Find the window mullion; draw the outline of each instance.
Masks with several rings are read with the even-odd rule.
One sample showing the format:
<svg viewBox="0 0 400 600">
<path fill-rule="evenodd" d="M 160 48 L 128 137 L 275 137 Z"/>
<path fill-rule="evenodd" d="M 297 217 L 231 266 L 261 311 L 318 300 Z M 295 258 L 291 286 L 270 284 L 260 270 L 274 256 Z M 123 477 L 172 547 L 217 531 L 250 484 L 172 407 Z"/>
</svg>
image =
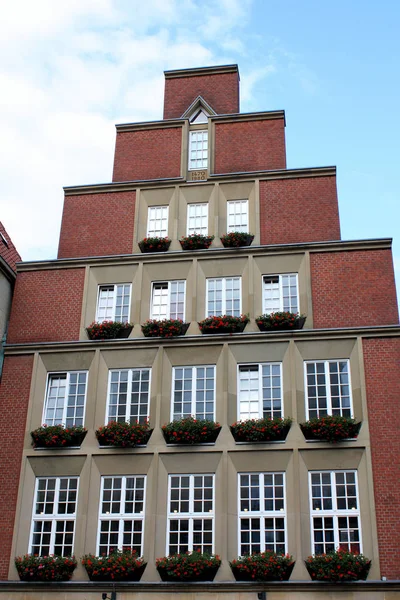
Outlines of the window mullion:
<svg viewBox="0 0 400 600">
<path fill-rule="evenodd" d="M 331 389 L 331 385 L 329 369 L 329 361 L 325 361 L 325 385 L 327 396 L 327 405 L 328 415 L 332 415 L 332 410 Z"/>
<path fill-rule="evenodd" d="M 130 422 L 130 416 L 132 397 L 132 386 L 133 370 L 129 369 L 128 371 L 127 392 L 126 413 L 125 412 L 126 422 Z"/>
<path fill-rule="evenodd" d="M 67 407 L 69 394 L 70 386 L 70 372 L 66 372 L 66 380 L 65 393 L 63 405 L 62 424 L 66 425 Z M 56 406 L 55 408 L 55 415 L 56 413 Z M 78 381 L 77 384 L 78 386 Z"/>
<path fill-rule="evenodd" d="M 259 418 L 263 418 L 263 397 L 262 376 L 262 365 L 258 363 L 258 380 L 259 406 Z"/>
<path fill-rule="evenodd" d="M 191 413 L 194 418 L 196 418 L 196 402 L 197 380 L 197 367 L 193 367 L 192 370 L 192 380 L 191 401 Z M 193 480 L 193 484 L 194 486 L 194 482 Z"/>
<path fill-rule="evenodd" d="M 171 314 L 171 288 L 172 284 L 170 280 L 167 284 L 167 303 L 166 314 L 166 318 L 169 319 Z"/>
<path fill-rule="evenodd" d="M 117 285 L 114 285 L 113 288 L 113 317 L 114 321 L 116 317 L 116 311 L 117 293 Z"/>
<path fill-rule="evenodd" d="M 281 275 L 279 275 L 278 278 L 279 294 L 279 298 L 280 310 L 283 311 L 284 311 L 283 291 L 283 279 Z"/>
<path fill-rule="evenodd" d="M 227 310 L 226 303 L 226 292 L 227 278 L 222 278 L 222 287 L 221 285 L 222 291 L 222 295 L 221 293 L 222 301 L 222 314 L 226 314 Z"/>
</svg>

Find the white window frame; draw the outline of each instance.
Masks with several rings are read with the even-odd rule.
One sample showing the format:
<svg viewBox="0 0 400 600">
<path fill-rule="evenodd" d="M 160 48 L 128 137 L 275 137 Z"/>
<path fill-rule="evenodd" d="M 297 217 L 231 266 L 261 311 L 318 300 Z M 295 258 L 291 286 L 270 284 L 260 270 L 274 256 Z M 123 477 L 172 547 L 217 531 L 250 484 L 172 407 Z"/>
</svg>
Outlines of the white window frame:
<svg viewBox="0 0 400 600">
<path fill-rule="evenodd" d="M 187 236 L 195 234 L 208 235 L 208 209 L 209 205 L 207 201 L 206 203 L 191 203 L 187 205 Z M 201 224 L 200 227 L 196 227 L 196 220 L 199 219 Z M 190 225 L 194 220 L 194 226 Z M 195 213 L 199 210 L 200 215 Z M 195 214 L 191 215 L 194 210 Z M 205 225 L 203 224 L 205 221 Z"/>
<path fill-rule="evenodd" d="M 148 206 L 147 231 L 147 237 L 168 237 L 169 205 L 161 205 L 159 206 Z M 159 222 L 161 226 L 157 227 L 157 222 Z M 155 223 L 153 227 L 151 227 L 151 223 Z M 165 225 L 163 228 L 163 221 L 165 221 Z"/>
<path fill-rule="evenodd" d="M 85 389 L 83 405 L 83 413 L 79 420 L 82 420 L 82 423 L 78 423 L 78 426 L 83 426 L 85 422 L 85 417 L 87 398 L 88 376 L 88 371 L 81 370 L 77 371 L 50 372 L 47 374 L 46 387 L 42 418 L 42 423 L 49 425 L 61 424 L 67 427 L 67 421 L 71 418 L 67 416 L 69 390 L 70 390 L 71 381 L 71 375 L 76 375 L 85 374 Z M 53 418 L 51 419 L 46 416 L 48 408 L 50 385 L 51 380 L 57 378 L 65 378 L 65 394 L 64 398 L 62 420 Z M 72 423 L 68 423 L 68 426 L 76 425 L 77 419 L 75 415 Z M 75 409 L 80 406 L 82 406 L 74 404 Z"/>
<path fill-rule="evenodd" d="M 263 309 L 263 314 L 269 314 L 273 312 L 281 312 L 285 311 L 298 313 L 300 309 L 299 306 L 299 298 L 298 275 L 297 273 L 286 273 L 282 274 L 264 274 L 262 277 L 262 287 Z M 279 300 L 279 306 L 270 311 L 266 305 L 267 301 L 266 292 L 266 279 L 278 278 Z M 292 278 L 295 277 L 296 293 L 296 306 L 293 306 L 293 302 L 291 300 L 292 296 L 289 296 L 290 301 L 285 304 L 284 293 L 285 278 Z"/>
<path fill-rule="evenodd" d="M 249 204 L 248 199 L 240 199 L 238 200 L 233 200 L 227 201 L 227 232 L 240 232 L 249 233 Z M 243 211 L 243 207 L 245 207 L 245 211 Z M 245 215 L 245 219 L 243 219 L 243 215 Z M 237 225 L 237 220 L 239 222 Z"/>
<path fill-rule="evenodd" d="M 101 530 L 102 522 L 118 522 L 118 542 L 116 547 L 120 550 L 128 547 L 133 548 L 140 545 L 140 551 L 137 556 L 143 556 L 143 551 L 145 527 L 146 486 L 146 475 L 109 475 L 101 477 L 101 483 L 98 522 L 96 545 L 97 553 L 100 557 L 100 546 L 106 545 L 110 548 L 115 548 L 110 544 L 100 544 L 102 531 Z M 111 490 L 121 490 L 119 503 L 120 505 L 120 511 L 115 513 L 113 512 L 103 512 L 104 494 L 105 489 L 104 487 L 106 479 L 111 479 L 112 483 Z M 136 502 L 140 502 L 144 508 L 138 512 L 126 512 L 127 495 L 127 479 L 135 479 L 135 488 L 128 488 L 137 492 L 137 489 L 143 489 L 143 500 L 135 501 L 135 495 L 131 501 L 134 507 Z M 135 523 L 141 523 L 141 543 L 128 545 L 123 543 L 124 531 L 124 526 L 125 522 L 132 522 L 132 532 Z M 117 479 L 121 479 L 121 488 L 114 488 L 114 482 Z M 137 480 L 143 479 L 143 488 L 137 488 Z M 112 501 L 112 491 L 111 493 L 110 505 L 119 501 Z"/>
<path fill-rule="evenodd" d="M 141 367 L 143 368 L 121 369 L 113 369 L 109 370 L 106 410 L 106 417 L 105 424 L 115 421 L 122 422 L 136 423 L 137 422 L 142 423 L 149 418 L 150 410 L 151 377 L 151 367 Z M 111 417 L 110 413 L 111 387 L 116 383 L 119 387 L 120 381 L 112 383 L 112 373 L 119 373 L 119 380 L 123 371 L 128 373 L 126 398 L 125 415 L 122 420 L 122 415 L 117 414 Z M 142 383 L 142 375 L 147 370 L 149 374 L 148 382 L 147 403 L 146 415 L 140 413 L 140 408 L 144 403 L 141 402 L 141 396 L 144 392 L 141 391 Z M 131 414 L 132 396 L 133 393 L 138 393 L 139 397 L 138 408 L 138 412 L 139 420 L 134 419 Z M 139 392 L 133 392 L 133 374 L 137 372 L 140 373 L 140 388 Z M 117 413 L 120 406 L 120 401 L 114 405 L 117 407 Z M 121 392 L 118 392 L 117 394 L 118 398 Z"/>
<path fill-rule="evenodd" d="M 170 544 L 171 524 L 172 521 L 179 521 L 186 520 L 189 522 L 188 533 L 188 551 L 193 551 L 194 544 L 193 540 L 194 528 L 194 521 L 199 520 L 206 521 L 211 521 L 212 548 L 211 553 L 214 554 L 215 536 L 215 475 L 211 473 L 203 473 L 199 474 L 170 474 L 168 478 L 167 532 L 166 539 L 166 554 L 169 555 L 171 546 L 177 545 L 180 552 L 179 546 L 185 544 Z M 212 477 L 212 508 L 207 511 L 200 512 L 195 512 L 194 507 L 195 498 L 194 497 L 194 482 L 196 477 Z M 171 511 L 172 497 L 171 499 L 172 481 L 174 477 L 180 478 L 189 477 L 189 511 L 185 512 Z M 173 489 L 186 489 L 181 486 Z M 202 497 L 201 500 L 205 502 L 210 502 Z M 181 499 L 181 494 L 179 494 L 179 503 Z M 210 488 L 201 487 L 202 490 Z M 206 531 L 204 528 L 202 531 Z"/>
<path fill-rule="evenodd" d="M 283 397 L 282 364 L 281 362 L 266 362 L 264 363 L 244 363 L 238 364 L 237 373 L 237 410 L 238 420 L 270 418 L 279 417 L 283 418 L 284 414 Z M 242 400 L 241 395 L 241 373 L 246 369 L 253 368 L 257 366 L 258 374 L 258 411 L 257 415 L 249 411 L 249 416 L 243 418 L 240 416 L 246 414 L 241 409 Z M 264 411 L 271 414 L 264 417 L 263 402 L 263 367 L 270 367 L 272 372 L 272 367 L 279 367 L 280 393 L 280 411 L 274 409 L 273 402 L 274 399 L 271 395 L 271 411 Z M 249 399 L 247 402 L 249 404 L 253 402 Z M 271 373 L 271 379 L 275 376 Z M 273 390 L 274 386 L 270 389 Z"/>
<path fill-rule="evenodd" d="M 109 320 L 125 322 L 129 322 L 130 318 L 130 314 L 132 290 L 132 284 L 128 283 L 122 283 L 118 284 L 102 284 L 98 286 L 97 302 L 96 309 L 96 321 L 101 322 L 105 320 Z M 112 314 L 109 316 L 100 316 L 99 312 L 100 310 L 100 297 L 102 290 L 109 289 L 110 291 L 112 287 L 113 291 L 112 296 L 112 306 L 108 307 L 105 312 L 109 312 Z M 121 312 L 121 318 L 117 317 L 117 306 L 118 288 L 122 287 L 123 289 L 122 297 L 123 299 L 128 296 L 128 311 L 126 319 L 123 316 L 123 310 L 124 304 L 122 305 Z M 125 286 L 129 286 L 128 293 L 126 293 Z"/>
<path fill-rule="evenodd" d="M 266 550 L 272 550 L 272 548 L 266 548 L 267 545 L 265 539 L 266 525 L 266 519 L 274 519 L 274 528 L 268 531 L 274 531 L 275 535 L 279 531 L 284 531 L 284 543 L 280 542 L 275 539 L 273 543 L 268 545 L 274 545 L 273 551 L 281 552 L 281 549 L 275 550 L 279 546 L 284 545 L 284 553 L 287 553 L 287 519 L 286 496 L 286 477 L 284 472 L 245 472 L 243 473 L 238 473 L 238 483 L 237 487 L 238 499 L 238 527 L 237 531 L 238 547 L 238 555 L 242 557 L 242 542 L 241 538 L 242 528 L 242 519 L 249 519 L 250 523 L 249 534 L 250 539 L 248 545 L 256 545 L 257 542 L 250 543 L 252 530 L 251 525 L 251 519 L 259 519 L 260 525 L 260 529 L 255 531 L 260 531 L 260 553 Z M 258 477 L 258 494 L 259 510 L 245 509 L 241 509 L 241 492 L 242 488 L 241 481 L 242 476 L 254 477 Z M 265 509 L 265 476 L 272 476 L 273 480 L 273 502 L 279 502 L 279 496 L 276 496 L 276 487 L 283 487 L 283 508 L 270 510 Z M 276 527 L 276 519 L 284 519 L 284 524 L 283 529 Z M 276 483 L 276 476 L 282 476 L 282 486 Z M 249 505 L 251 504 L 251 497 L 249 497 Z M 249 485 L 249 489 L 253 486 Z M 249 490 L 249 496 L 251 495 Z"/>
<path fill-rule="evenodd" d="M 309 471 L 309 491 L 310 513 L 311 553 L 315 554 L 316 543 L 314 539 L 314 518 L 332 518 L 333 522 L 334 542 L 326 542 L 334 545 L 334 550 L 340 548 L 341 543 L 351 547 L 351 540 L 340 542 L 339 518 L 344 517 L 344 518 L 357 517 L 358 523 L 359 540 L 352 543 L 358 544 L 359 548 L 358 552 L 362 554 L 362 536 L 360 512 L 360 507 L 357 470 L 351 469 L 337 470 L 329 471 L 325 470 L 319 471 Z M 330 475 L 330 481 L 332 504 L 332 509 L 313 509 L 312 476 L 314 474 L 320 475 L 325 474 Z M 355 496 L 357 505 L 356 508 L 337 509 L 338 499 L 336 487 L 336 474 L 345 474 L 345 480 L 348 473 L 354 475 L 355 485 Z M 342 497 L 349 499 L 347 495 Z M 349 527 L 348 533 L 352 533 Z M 321 530 L 326 532 L 326 529 Z M 344 528 L 342 531 L 346 531 Z M 322 545 L 324 542 L 320 542 Z"/>
<path fill-rule="evenodd" d="M 240 307 L 237 315 L 233 316 L 240 316 L 242 313 L 242 276 L 235 276 L 233 277 L 227 277 L 207 278 L 206 293 L 206 318 L 212 316 L 218 316 L 228 314 L 227 311 L 227 281 L 233 280 L 239 280 L 239 301 Z M 209 309 L 209 305 L 210 301 L 209 297 L 210 291 L 210 282 L 217 282 L 218 280 L 222 280 L 222 311 L 218 314 L 212 313 Z"/>
<path fill-rule="evenodd" d="M 197 170 L 203 170 L 208 169 L 209 141 L 208 130 L 206 127 L 201 129 L 196 129 L 189 131 L 188 156 L 188 168 L 190 171 Z M 202 146 L 201 150 L 193 149 L 193 145 L 198 144 L 199 140 L 197 139 L 200 134 L 202 136 L 201 140 Z M 192 159 L 192 152 L 195 152 L 195 158 Z M 204 150 L 204 143 L 206 140 L 206 150 Z"/>
<path fill-rule="evenodd" d="M 32 554 L 34 549 L 39 544 L 33 544 L 35 523 L 51 523 L 50 536 L 50 543 L 45 545 L 49 547 L 49 551 L 43 554 L 41 549 L 38 554 L 41 556 L 47 556 L 55 553 L 55 541 L 57 530 L 57 523 L 64 522 L 64 526 L 68 522 L 73 524 L 72 531 L 72 537 L 71 550 L 71 554 L 60 554 L 60 556 L 72 556 L 74 552 L 77 507 L 79 490 L 79 477 L 37 477 L 35 484 L 29 542 L 29 548 L 28 553 Z M 48 482 L 52 480 L 55 480 L 54 492 L 53 509 L 53 513 L 47 513 L 43 511 L 36 513 L 37 507 L 39 503 L 38 495 L 40 482 L 44 481 Z M 60 489 L 62 481 L 68 481 L 67 498 L 71 492 L 70 485 L 71 481 L 76 481 L 76 492 L 74 501 L 66 500 L 68 504 L 74 503 L 74 512 L 58 512 L 60 500 L 60 490 L 62 493 L 65 491 Z M 47 496 L 47 482 L 45 496 Z M 42 542 L 39 547 L 42 547 Z"/>
<path fill-rule="evenodd" d="M 350 367 L 350 363 L 349 359 L 329 359 L 327 360 L 310 360 L 304 361 L 304 371 L 305 393 L 306 409 L 307 419 L 315 418 L 315 414 L 312 418 L 309 413 L 312 412 L 317 411 L 317 415 L 323 417 L 321 416 L 333 415 L 331 414 L 353 417 L 353 408 L 352 389 Z M 339 412 L 336 408 L 334 413 L 332 406 L 331 381 L 329 370 L 329 365 L 332 363 L 347 363 L 348 384 L 342 384 L 344 385 L 348 385 L 349 391 L 349 408 L 342 406 L 342 399 L 340 403 L 341 405 Z M 319 409 L 319 406 L 315 409 L 310 409 L 309 402 L 309 397 L 307 365 L 311 364 L 324 364 L 325 387 L 327 395 L 327 409 Z M 350 414 L 343 415 L 343 412 L 350 412 Z M 339 398 L 343 398 L 341 394 Z M 318 395 L 317 397 L 317 404 L 318 402 Z"/>
<path fill-rule="evenodd" d="M 213 397 L 212 401 L 213 405 L 213 410 L 212 419 L 209 420 L 215 421 L 215 417 L 216 403 L 215 399 L 216 395 L 216 365 L 199 365 L 197 366 L 174 366 L 173 369 L 172 385 L 171 404 L 171 421 L 174 420 L 183 418 L 186 416 L 192 416 L 199 419 L 201 413 L 196 413 L 196 403 L 197 405 L 196 397 L 198 377 L 198 369 L 205 369 L 205 376 L 204 381 L 207 381 L 206 372 L 207 369 L 213 369 Z M 174 412 L 175 400 L 175 392 L 181 390 L 176 390 L 176 374 L 178 369 L 191 369 L 192 374 L 191 381 L 192 388 L 191 391 L 191 412 L 190 414 L 182 412 L 178 414 Z M 207 390 L 204 386 L 204 398 L 203 403 L 205 408 L 206 403 L 211 401 L 205 398 Z M 182 405 L 184 404 L 183 395 L 184 391 L 182 388 Z M 207 414 L 205 410 L 204 413 Z"/>
<path fill-rule="evenodd" d="M 184 322 L 185 318 L 186 294 L 186 280 L 171 280 L 169 281 L 158 281 L 152 282 L 151 293 L 150 318 L 160 320 L 173 318 L 174 319 L 180 319 Z M 183 284 L 183 312 L 182 316 L 172 316 L 171 318 L 171 306 L 172 286 L 175 285 L 179 288 L 179 284 Z M 167 290 L 167 294 L 164 294 L 166 298 L 166 316 L 156 315 L 154 308 L 154 296 L 155 290 L 157 286 L 161 286 Z M 175 293 L 179 294 L 179 291 Z"/>
</svg>

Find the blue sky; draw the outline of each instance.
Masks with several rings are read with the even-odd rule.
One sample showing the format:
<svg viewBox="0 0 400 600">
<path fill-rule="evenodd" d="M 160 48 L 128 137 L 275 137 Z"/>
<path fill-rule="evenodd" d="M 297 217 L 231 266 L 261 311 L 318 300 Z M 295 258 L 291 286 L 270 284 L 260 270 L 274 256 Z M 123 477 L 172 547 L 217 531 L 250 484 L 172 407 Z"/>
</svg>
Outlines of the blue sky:
<svg viewBox="0 0 400 600">
<path fill-rule="evenodd" d="M 338 170 L 338 191 L 343 239 L 394 237 L 393 250 L 398 286 L 400 282 L 400 198 L 398 176 L 400 125 L 399 107 L 400 95 L 400 38 L 398 31 L 400 4 L 395 0 L 357 0 L 272 2 L 268 0 L 70 0 L 62 4 L 48 0 L 17 0 L 2 7 L 2 35 L 0 41 L 0 129 L 2 133 L 0 187 L 0 218 L 26 261 L 56 257 L 63 199 L 62 186 L 110 181 L 115 138 L 114 123 L 158 119 L 162 116 L 163 70 L 218 64 L 238 63 L 241 77 L 241 111 L 285 109 L 288 168 L 336 165 Z"/>
</svg>

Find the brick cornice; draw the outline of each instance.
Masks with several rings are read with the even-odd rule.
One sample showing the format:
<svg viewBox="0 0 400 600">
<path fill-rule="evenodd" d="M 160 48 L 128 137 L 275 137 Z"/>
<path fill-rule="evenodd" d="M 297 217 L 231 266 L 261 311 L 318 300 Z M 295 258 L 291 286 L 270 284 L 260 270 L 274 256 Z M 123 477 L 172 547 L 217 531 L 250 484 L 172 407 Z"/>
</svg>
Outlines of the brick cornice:
<svg viewBox="0 0 400 600">
<path fill-rule="evenodd" d="M 213 75 L 229 73 L 239 73 L 238 64 L 228 64 L 230 65 L 225 65 L 205 67 L 193 68 L 186 69 L 170 70 L 164 71 L 165 80 L 166 79 L 189 77 L 209 75 Z"/>
<path fill-rule="evenodd" d="M 289 331 L 263 332 L 246 332 L 233 335 L 229 334 L 187 335 L 182 337 L 168 338 L 163 338 L 163 346 L 182 347 L 222 345 L 228 341 L 230 345 L 249 343 L 260 343 L 265 344 L 266 341 L 287 341 L 293 339 L 297 341 L 336 340 L 362 338 L 387 338 L 400 337 L 400 324 L 395 325 L 363 326 L 342 328 L 308 329 Z M 62 352 L 93 351 L 99 349 L 122 349 L 126 350 L 135 349 L 148 349 L 154 347 L 159 348 L 159 341 L 152 338 L 137 337 L 139 338 L 118 339 L 102 341 L 96 340 L 82 340 L 76 341 L 5 344 L 5 355 L 32 354 L 36 352 L 47 353 Z"/>
<path fill-rule="evenodd" d="M 175 185 L 179 185 L 191 187 L 195 185 L 206 185 L 212 182 L 224 181 L 249 180 L 259 179 L 263 180 L 290 179 L 308 177 L 323 177 L 336 175 L 336 166 L 326 166 L 322 167 L 318 167 L 261 171 L 228 173 L 224 174 L 211 174 L 205 182 L 188 182 L 182 177 L 154 179 L 148 180 L 136 180 L 124 182 L 116 182 L 90 185 L 70 186 L 64 187 L 65 196 L 89 194 L 111 193 L 118 192 L 132 191 L 143 188 L 160 187 L 169 187 Z"/>
</svg>

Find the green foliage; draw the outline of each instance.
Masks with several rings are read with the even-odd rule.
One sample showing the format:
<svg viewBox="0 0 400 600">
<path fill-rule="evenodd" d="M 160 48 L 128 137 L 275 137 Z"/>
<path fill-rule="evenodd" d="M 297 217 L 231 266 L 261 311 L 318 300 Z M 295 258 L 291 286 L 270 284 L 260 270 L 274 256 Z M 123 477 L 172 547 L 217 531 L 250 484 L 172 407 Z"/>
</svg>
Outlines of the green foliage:
<svg viewBox="0 0 400 600">
<path fill-rule="evenodd" d="M 189 324 L 184 323 L 181 319 L 163 319 L 165 320 L 148 319 L 141 327 L 142 331 L 145 337 L 164 337 L 164 338 L 177 336 L 182 335 L 186 332 Z"/>
<path fill-rule="evenodd" d="M 99 557 L 91 554 L 84 555 L 81 560 L 82 564 L 85 568 L 91 580 L 96 581 L 102 581 L 113 580 L 117 581 L 126 580 L 139 580 L 147 563 L 145 563 L 142 557 L 138 557 L 135 550 L 126 549 L 122 550 L 115 549 L 110 554 Z"/>
<path fill-rule="evenodd" d="M 276 417 L 272 419 L 267 418 L 257 419 L 251 419 L 243 421 L 238 421 L 231 425 L 231 431 L 233 436 L 236 441 L 249 442 L 263 442 L 281 440 L 285 440 L 293 419 L 289 418 L 282 418 Z"/>
<path fill-rule="evenodd" d="M 221 241 L 224 247 L 234 247 L 249 246 L 252 242 L 254 238 L 253 234 L 245 232 L 240 232 L 237 231 L 233 232 L 227 233 L 221 236 Z"/>
<path fill-rule="evenodd" d="M 217 555 L 212 555 L 198 551 L 194 551 L 190 553 L 177 554 L 170 556 L 156 559 L 156 565 L 157 569 L 165 571 L 166 575 L 170 580 L 183 581 L 194 581 L 202 578 L 208 572 L 212 570 L 216 571 L 219 567 L 221 563 L 221 558 Z"/>
<path fill-rule="evenodd" d="M 31 434 L 33 447 L 58 447 L 79 446 L 87 433 L 87 429 L 83 427 L 77 426 L 64 427 L 63 425 L 58 425 L 48 426 L 46 424 L 31 432 Z"/>
<path fill-rule="evenodd" d="M 346 550 L 340 549 L 331 553 L 311 556 L 309 556 L 305 562 L 306 567 L 312 579 L 322 581 L 343 581 L 364 580 L 367 578 L 371 563 L 372 562 L 363 555 L 350 552 Z"/>
<path fill-rule="evenodd" d="M 219 423 L 217 422 L 206 420 L 200 420 L 193 417 L 189 417 L 179 420 L 171 422 L 162 426 L 162 430 L 167 443 L 186 444 L 194 444 L 212 442 L 216 440 L 221 427 Z"/>
<path fill-rule="evenodd" d="M 66 581 L 70 580 L 77 565 L 76 557 L 46 556 L 42 557 L 28 554 L 24 556 L 15 558 L 15 565 L 21 580 L 26 581 Z"/>
<path fill-rule="evenodd" d="M 272 551 L 266 551 L 261 553 L 257 553 L 239 558 L 229 563 L 237 581 L 272 581 L 276 580 L 281 581 L 288 581 L 294 566 L 293 557 L 288 554 L 279 554 Z"/>
<path fill-rule="evenodd" d="M 236 317 L 229 315 L 222 315 L 220 316 L 212 316 L 205 319 L 198 323 L 200 329 L 202 333 L 229 333 L 242 332 L 247 324 L 250 320 L 247 315 L 241 315 L 240 317 Z"/>
<path fill-rule="evenodd" d="M 89 339 L 93 340 L 100 339 L 111 339 L 119 337 L 123 331 L 129 329 L 131 330 L 133 326 L 133 323 L 129 323 L 116 321 L 104 321 L 100 323 L 98 322 L 92 322 L 86 329 Z"/>
<path fill-rule="evenodd" d="M 180 243 L 182 247 L 182 249 L 187 250 L 204 249 L 208 249 L 214 239 L 214 236 L 208 236 L 196 233 L 195 233 L 188 236 L 184 236 L 180 239 Z"/>
<path fill-rule="evenodd" d="M 356 422 L 353 418 L 337 415 L 332 416 L 328 415 L 312 419 L 304 423 L 299 424 L 306 439 L 316 439 L 334 443 L 347 438 L 357 438 L 361 423 Z"/>
<path fill-rule="evenodd" d="M 141 423 L 135 423 L 131 424 L 126 422 L 119 422 L 113 421 L 104 426 L 99 428 L 95 433 L 100 446 L 115 446 L 125 448 L 131 448 L 140 445 L 146 445 L 150 437 L 151 433 L 149 422 Z"/>
<path fill-rule="evenodd" d="M 287 311 L 280 312 L 275 312 L 268 314 L 264 314 L 256 317 L 255 321 L 260 330 L 264 331 L 269 330 L 277 330 L 282 329 L 286 330 L 291 329 L 299 329 L 303 327 L 306 317 L 304 315 Z"/>
<path fill-rule="evenodd" d="M 156 252 L 165 251 L 169 248 L 171 241 L 168 237 L 147 237 L 140 241 L 138 245 L 142 253 L 149 252 Z"/>
</svg>

